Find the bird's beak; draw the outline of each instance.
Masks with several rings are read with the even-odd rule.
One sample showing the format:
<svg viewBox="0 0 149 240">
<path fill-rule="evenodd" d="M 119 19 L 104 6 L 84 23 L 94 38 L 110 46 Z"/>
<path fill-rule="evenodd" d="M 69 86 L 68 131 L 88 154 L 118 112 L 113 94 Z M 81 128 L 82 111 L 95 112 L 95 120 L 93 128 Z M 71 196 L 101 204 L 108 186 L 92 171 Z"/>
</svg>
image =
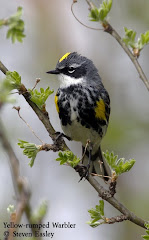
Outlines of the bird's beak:
<svg viewBox="0 0 149 240">
<path fill-rule="evenodd" d="M 53 69 L 55 70 L 51 70 L 45 73 L 52 74 L 59 74 L 60 73 L 58 69 Z"/>
</svg>

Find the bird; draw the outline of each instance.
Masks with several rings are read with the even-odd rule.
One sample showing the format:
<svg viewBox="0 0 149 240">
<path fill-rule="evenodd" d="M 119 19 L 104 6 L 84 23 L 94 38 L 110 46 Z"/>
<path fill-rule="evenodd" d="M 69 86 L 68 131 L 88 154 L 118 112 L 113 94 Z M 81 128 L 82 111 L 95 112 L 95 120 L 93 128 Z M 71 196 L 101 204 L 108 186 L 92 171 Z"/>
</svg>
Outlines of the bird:
<svg viewBox="0 0 149 240">
<path fill-rule="evenodd" d="M 103 84 L 100 76 L 97 69 L 92 60 L 75 52 L 68 52 L 61 57 L 58 61 L 54 70 L 51 70 L 46 73 L 50 74 L 54 74 L 58 76 L 59 83 L 59 87 L 56 93 L 55 97 L 55 101 L 56 109 L 58 113 L 62 129 L 65 136 L 72 140 L 77 141 L 82 143 L 82 154 L 83 158 L 82 161 L 85 167 L 86 165 L 86 170 L 82 178 L 87 176 L 91 173 L 96 174 L 104 178 L 105 177 L 110 175 L 109 170 L 106 163 L 101 150 L 101 142 L 106 133 L 108 126 L 109 122 L 110 110 L 110 98 L 108 93 Z"/>
</svg>

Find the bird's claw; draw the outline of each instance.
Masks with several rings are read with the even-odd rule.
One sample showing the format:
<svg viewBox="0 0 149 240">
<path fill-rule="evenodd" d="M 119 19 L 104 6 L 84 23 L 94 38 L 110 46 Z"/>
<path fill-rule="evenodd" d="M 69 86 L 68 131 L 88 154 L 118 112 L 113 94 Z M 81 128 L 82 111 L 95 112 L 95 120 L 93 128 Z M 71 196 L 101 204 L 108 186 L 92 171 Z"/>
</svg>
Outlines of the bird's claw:
<svg viewBox="0 0 149 240">
<path fill-rule="evenodd" d="M 83 164 L 81 165 L 77 165 L 75 168 L 76 172 L 78 172 L 81 178 L 80 177 L 79 183 L 84 177 L 84 179 L 88 179 L 89 173 L 89 166 L 84 166 Z"/>
<path fill-rule="evenodd" d="M 56 135 L 55 142 L 56 144 L 60 139 L 65 138 L 70 141 L 71 141 L 71 138 L 70 137 L 65 135 L 64 133 L 60 132 L 56 132 L 55 135 Z"/>
</svg>

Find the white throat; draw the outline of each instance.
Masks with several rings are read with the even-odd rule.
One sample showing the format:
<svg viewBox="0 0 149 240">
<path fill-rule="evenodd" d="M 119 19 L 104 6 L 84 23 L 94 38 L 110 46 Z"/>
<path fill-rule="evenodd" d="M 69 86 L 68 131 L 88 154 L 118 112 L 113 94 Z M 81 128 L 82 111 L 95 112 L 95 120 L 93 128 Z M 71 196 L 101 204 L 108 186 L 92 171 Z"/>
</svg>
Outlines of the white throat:
<svg viewBox="0 0 149 240">
<path fill-rule="evenodd" d="M 82 77 L 77 79 L 73 77 L 67 76 L 69 75 L 60 74 L 59 73 L 58 78 L 60 82 L 60 86 L 61 88 L 65 88 L 75 84 L 80 84 L 78 83 L 83 84 L 84 81 Z"/>
</svg>

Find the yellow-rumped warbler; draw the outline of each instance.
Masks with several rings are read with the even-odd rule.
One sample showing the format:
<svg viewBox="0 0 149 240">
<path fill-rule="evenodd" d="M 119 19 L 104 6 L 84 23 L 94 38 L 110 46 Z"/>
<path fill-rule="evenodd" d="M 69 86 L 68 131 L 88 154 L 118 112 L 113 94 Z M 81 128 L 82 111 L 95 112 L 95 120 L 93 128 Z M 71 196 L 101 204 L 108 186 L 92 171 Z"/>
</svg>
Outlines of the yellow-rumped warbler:
<svg viewBox="0 0 149 240">
<path fill-rule="evenodd" d="M 94 65 L 92 61 L 83 56 L 80 55 L 75 52 L 70 53 L 66 53 L 58 62 L 55 69 L 47 72 L 51 74 L 57 74 L 60 82 L 60 87 L 57 92 L 55 97 L 55 101 L 56 107 L 61 123 L 62 128 L 66 136 L 67 136 L 73 140 L 81 142 L 85 153 L 85 161 L 89 160 L 87 167 L 90 173 L 102 174 L 103 176 L 107 175 L 106 169 L 100 146 L 102 139 L 106 132 L 108 126 L 110 111 L 110 99 L 108 93 L 104 87 L 100 77 L 97 69 Z M 85 152 L 85 148 L 88 141 L 90 142 L 87 147 Z"/>
</svg>

